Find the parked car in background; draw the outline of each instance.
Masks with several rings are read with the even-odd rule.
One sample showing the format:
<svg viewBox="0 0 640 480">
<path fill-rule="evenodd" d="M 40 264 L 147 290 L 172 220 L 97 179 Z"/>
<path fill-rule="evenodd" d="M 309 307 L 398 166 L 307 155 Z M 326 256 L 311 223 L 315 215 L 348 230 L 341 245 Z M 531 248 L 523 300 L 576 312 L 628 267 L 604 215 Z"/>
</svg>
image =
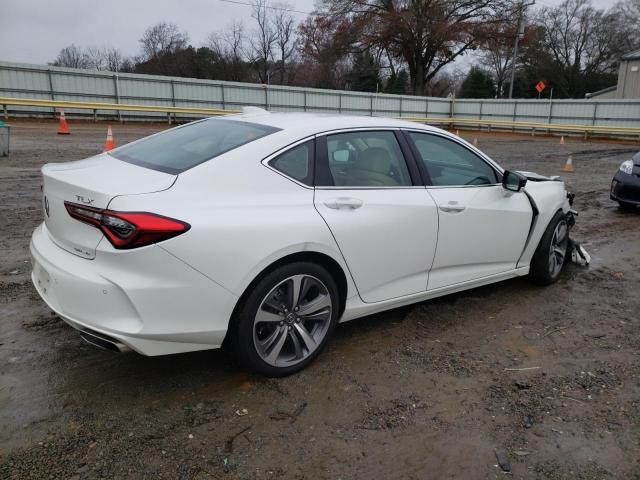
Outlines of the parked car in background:
<svg viewBox="0 0 640 480">
<path fill-rule="evenodd" d="M 640 204 L 640 151 L 630 159 L 624 161 L 620 166 L 613 178 L 611 185 L 610 198 L 618 202 L 621 208 L 629 210 L 634 209 Z"/>
<path fill-rule="evenodd" d="M 249 108 L 244 114 L 198 121 L 157 134 L 82 161 L 46 165 L 42 168 L 44 223 L 35 230 L 31 244 L 34 286 L 48 305 L 92 344 L 119 351 L 134 350 L 147 356 L 216 348 L 227 341 L 246 365 L 266 375 L 286 375 L 305 367 L 320 353 L 338 322 L 527 274 L 535 283 L 546 284 L 556 281 L 567 258 L 570 229 L 574 221 L 569 196 L 562 181 L 534 174 L 505 171 L 485 154 L 453 134 L 428 126 L 385 118 L 267 112 Z"/>
</svg>

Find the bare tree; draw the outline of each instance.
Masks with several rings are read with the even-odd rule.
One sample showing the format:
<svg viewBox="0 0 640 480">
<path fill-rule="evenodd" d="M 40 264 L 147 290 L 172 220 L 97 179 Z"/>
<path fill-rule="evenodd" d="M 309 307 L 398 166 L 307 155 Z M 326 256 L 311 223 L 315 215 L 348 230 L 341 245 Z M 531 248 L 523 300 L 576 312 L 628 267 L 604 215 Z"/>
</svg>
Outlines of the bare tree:
<svg viewBox="0 0 640 480">
<path fill-rule="evenodd" d="M 499 14 L 500 21 L 488 23 L 479 43 L 479 48 L 481 52 L 480 58 L 482 66 L 490 73 L 494 81 L 498 98 L 504 97 L 504 90 L 507 84 L 514 61 L 517 69 L 521 63 L 522 47 L 517 59 L 513 58 L 513 47 L 515 36 L 520 34 L 520 46 L 526 46 L 535 34 L 535 28 L 528 27 L 525 19 L 523 19 L 524 33 L 517 32 L 517 17 L 519 13 L 517 8 L 505 10 Z"/>
<path fill-rule="evenodd" d="M 495 82 L 496 88 L 496 93 L 498 98 L 504 97 L 504 90 L 512 67 L 513 57 L 513 48 L 512 35 L 497 35 L 486 40 L 483 45 L 483 50 L 481 58 L 482 65 L 489 71 Z"/>
<path fill-rule="evenodd" d="M 636 22 L 640 21 L 640 0 L 623 0 L 616 4 L 615 8 L 623 11 L 631 20 Z"/>
<path fill-rule="evenodd" d="M 114 47 L 108 47 L 103 50 L 104 62 L 105 66 L 107 70 L 117 72 L 122 71 L 127 69 L 127 64 L 130 60 L 124 56 L 120 50 Z"/>
<path fill-rule="evenodd" d="M 226 27 L 222 32 L 214 32 L 209 35 L 205 46 L 210 49 L 218 60 L 218 78 L 235 81 L 247 81 L 248 66 L 246 61 L 247 57 L 246 39 L 244 29 L 242 22 L 233 22 Z"/>
<path fill-rule="evenodd" d="M 90 60 L 85 52 L 79 47 L 73 44 L 72 44 L 62 49 L 61 50 L 56 58 L 51 65 L 63 67 L 86 69 L 90 68 Z"/>
<path fill-rule="evenodd" d="M 631 33 L 623 28 L 625 24 L 619 11 L 611 10 L 607 11 L 593 8 L 589 0 L 566 0 L 557 7 L 546 7 L 540 10 L 539 21 L 544 28 L 546 46 L 552 55 L 557 67 L 557 77 L 563 93 L 569 96 L 582 97 L 586 90 L 585 81 L 590 77 L 601 75 L 612 74 L 616 69 L 620 56 L 630 49 L 629 40 Z"/>
<path fill-rule="evenodd" d="M 132 60 L 124 56 L 117 48 L 108 46 L 99 47 L 97 46 L 91 46 L 84 48 L 78 47 L 72 44 L 68 47 L 62 49 L 55 61 L 51 64 L 58 66 L 62 66 L 76 68 L 101 70 L 116 71 L 127 71 L 129 72 L 134 70 L 134 64 Z"/>
<path fill-rule="evenodd" d="M 205 45 L 221 58 L 226 58 L 232 61 L 239 62 L 244 61 L 246 56 L 246 39 L 244 30 L 244 26 L 242 22 L 233 22 L 220 32 L 212 32 L 208 37 Z"/>
<path fill-rule="evenodd" d="M 640 28 L 637 27 L 640 25 L 640 0 L 624 0 L 618 2 L 612 9 L 613 12 L 617 12 L 622 25 L 622 30 L 629 33 L 628 42 L 630 46 L 630 50 L 640 49 Z"/>
<path fill-rule="evenodd" d="M 426 88 L 426 94 L 430 96 L 439 97 L 443 97 L 454 96 L 461 86 L 465 78 L 467 73 L 459 69 L 448 69 L 452 71 L 441 70 L 429 83 Z"/>
<path fill-rule="evenodd" d="M 256 27 L 250 40 L 253 56 L 253 61 L 257 71 L 260 82 L 265 83 L 269 83 L 270 69 L 270 63 L 273 58 L 273 50 L 276 43 L 276 33 L 271 16 L 271 9 L 268 0 L 254 0 L 252 17 L 256 22 Z"/>
<path fill-rule="evenodd" d="M 302 70 L 300 77 L 305 79 L 303 84 L 323 88 L 344 88 L 345 75 L 349 67 L 349 60 L 348 55 L 351 51 L 351 45 L 353 41 L 352 31 L 347 23 L 337 16 L 331 15 L 311 15 L 299 27 L 299 35 L 301 40 Z"/>
<path fill-rule="evenodd" d="M 366 47 L 387 46 L 395 57 L 401 57 L 408 67 L 411 78 L 413 93 L 422 94 L 429 81 L 436 76 L 441 69 L 476 46 L 485 25 L 489 22 L 495 21 L 496 13 L 505 4 L 514 0 L 323 0 L 320 15 L 337 16 L 350 24 L 350 29 L 357 34 L 356 43 Z"/>
<path fill-rule="evenodd" d="M 87 68 L 97 70 L 103 70 L 107 69 L 105 60 L 106 48 L 100 47 L 94 45 L 84 48 L 84 52 L 88 60 L 89 64 Z"/>
<path fill-rule="evenodd" d="M 163 54 L 167 54 L 175 52 L 176 50 L 185 48 L 188 44 L 189 38 L 187 32 L 180 32 L 176 24 L 164 22 L 160 22 L 146 29 L 142 37 L 139 41 L 141 45 L 143 59 L 147 60 L 158 57 Z"/>
<path fill-rule="evenodd" d="M 225 36 L 225 40 L 227 44 L 229 53 L 233 61 L 238 62 L 244 61 L 246 57 L 246 37 L 243 22 L 233 22 L 228 28 Z"/>
<path fill-rule="evenodd" d="M 289 60 L 295 51 L 296 45 L 295 26 L 295 22 L 290 12 L 291 8 L 291 4 L 274 4 L 273 26 L 275 31 L 275 39 L 276 49 L 278 53 L 278 58 L 280 77 L 280 83 L 285 84 L 286 65 Z"/>
</svg>

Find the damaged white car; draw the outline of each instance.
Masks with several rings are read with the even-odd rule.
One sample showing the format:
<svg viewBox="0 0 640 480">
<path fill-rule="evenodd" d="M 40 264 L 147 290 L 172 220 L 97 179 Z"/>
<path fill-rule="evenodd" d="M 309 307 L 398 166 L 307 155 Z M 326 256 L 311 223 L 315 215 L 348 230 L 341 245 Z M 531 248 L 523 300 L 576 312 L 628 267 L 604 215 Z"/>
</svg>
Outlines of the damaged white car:
<svg viewBox="0 0 640 480">
<path fill-rule="evenodd" d="M 228 342 L 247 366 L 268 375 L 285 375 L 305 367 L 320 353 L 338 322 L 523 275 L 542 285 L 556 281 L 572 249 L 568 233 L 575 220 L 563 181 L 505 170 L 479 150 L 448 132 L 432 127 L 390 119 L 330 115 L 270 113 L 250 108 L 244 114 L 198 121 L 148 137 L 84 161 L 47 165 L 42 169 L 44 222 L 32 237 L 33 281 L 42 298 L 89 342 L 109 349 L 155 355 L 216 348 Z"/>
</svg>

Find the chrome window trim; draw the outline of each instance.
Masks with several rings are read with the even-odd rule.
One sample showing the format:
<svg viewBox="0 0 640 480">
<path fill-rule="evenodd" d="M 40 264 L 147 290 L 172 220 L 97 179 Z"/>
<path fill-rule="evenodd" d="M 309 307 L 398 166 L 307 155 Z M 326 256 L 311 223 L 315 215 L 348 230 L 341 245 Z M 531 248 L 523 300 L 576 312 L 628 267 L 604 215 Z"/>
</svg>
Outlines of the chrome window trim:
<svg viewBox="0 0 640 480">
<path fill-rule="evenodd" d="M 280 155 L 310 140 L 329 135 L 343 133 L 362 131 L 406 131 L 439 136 L 455 142 L 475 154 L 503 175 L 504 169 L 478 149 L 472 149 L 453 135 L 425 129 L 393 126 L 386 126 L 372 127 L 368 126 L 366 127 L 350 127 L 324 131 L 305 137 L 283 147 L 271 154 L 261 160 L 263 166 L 303 188 L 310 190 L 390 190 L 413 189 L 470 188 L 484 187 L 501 186 L 501 183 L 478 185 L 448 185 L 444 186 L 424 185 L 399 186 L 395 187 L 379 187 L 355 186 L 351 187 L 335 186 L 309 186 L 286 174 L 272 167 L 269 162 Z M 316 160 L 314 154 L 314 164 Z"/>
<path fill-rule="evenodd" d="M 316 190 L 389 190 L 412 189 L 423 189 L 426 187 L 423 185 L 414 185 L 410 186 L 400 186 L 396 187 L 392 186 L 388 187 L 381 186 L 377 187 L 357 186 L 350 187 L 336 186 L 327 186 L 315 187 Z"/>
<path fill-rule="evenodd" d="M 318 137 L 327 136 L 336 134 L 353 132 L 364 131 L 397 131 L 402 130 L 402 127 L 396 126 L 377 126 L 379 127 L 371 126 L 365 127 L 350 127 L 323 131 L 318 133 L 314 136 Z"/>
<path fill-rule="evenodd" d="M 502 184 L 498 183 L 493 183 L 495 184 L 491 184 L 469 185 L 448 185 L 432 186 L 434 185 L 425 186 L 426 189 L 433 189 L 456 188 L 479 188 L 494 187 L 498 186 L 502 187 Z"/>
</svg>

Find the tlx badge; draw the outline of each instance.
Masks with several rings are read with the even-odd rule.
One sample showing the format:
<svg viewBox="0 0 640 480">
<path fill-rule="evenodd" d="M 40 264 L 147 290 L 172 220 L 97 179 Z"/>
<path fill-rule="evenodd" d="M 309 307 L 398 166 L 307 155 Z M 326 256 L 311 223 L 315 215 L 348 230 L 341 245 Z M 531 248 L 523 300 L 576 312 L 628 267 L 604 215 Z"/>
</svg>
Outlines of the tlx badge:
<svg viewBox="0 0 640 480">
<path fill-rule="evenodd" d="M 89 198 L 79 195 L 75 195 L 75 197 L 77 201 L 87 205 L 89 205 L 93 204 L 94 200 L 94 199 Z"/>
</svg>

